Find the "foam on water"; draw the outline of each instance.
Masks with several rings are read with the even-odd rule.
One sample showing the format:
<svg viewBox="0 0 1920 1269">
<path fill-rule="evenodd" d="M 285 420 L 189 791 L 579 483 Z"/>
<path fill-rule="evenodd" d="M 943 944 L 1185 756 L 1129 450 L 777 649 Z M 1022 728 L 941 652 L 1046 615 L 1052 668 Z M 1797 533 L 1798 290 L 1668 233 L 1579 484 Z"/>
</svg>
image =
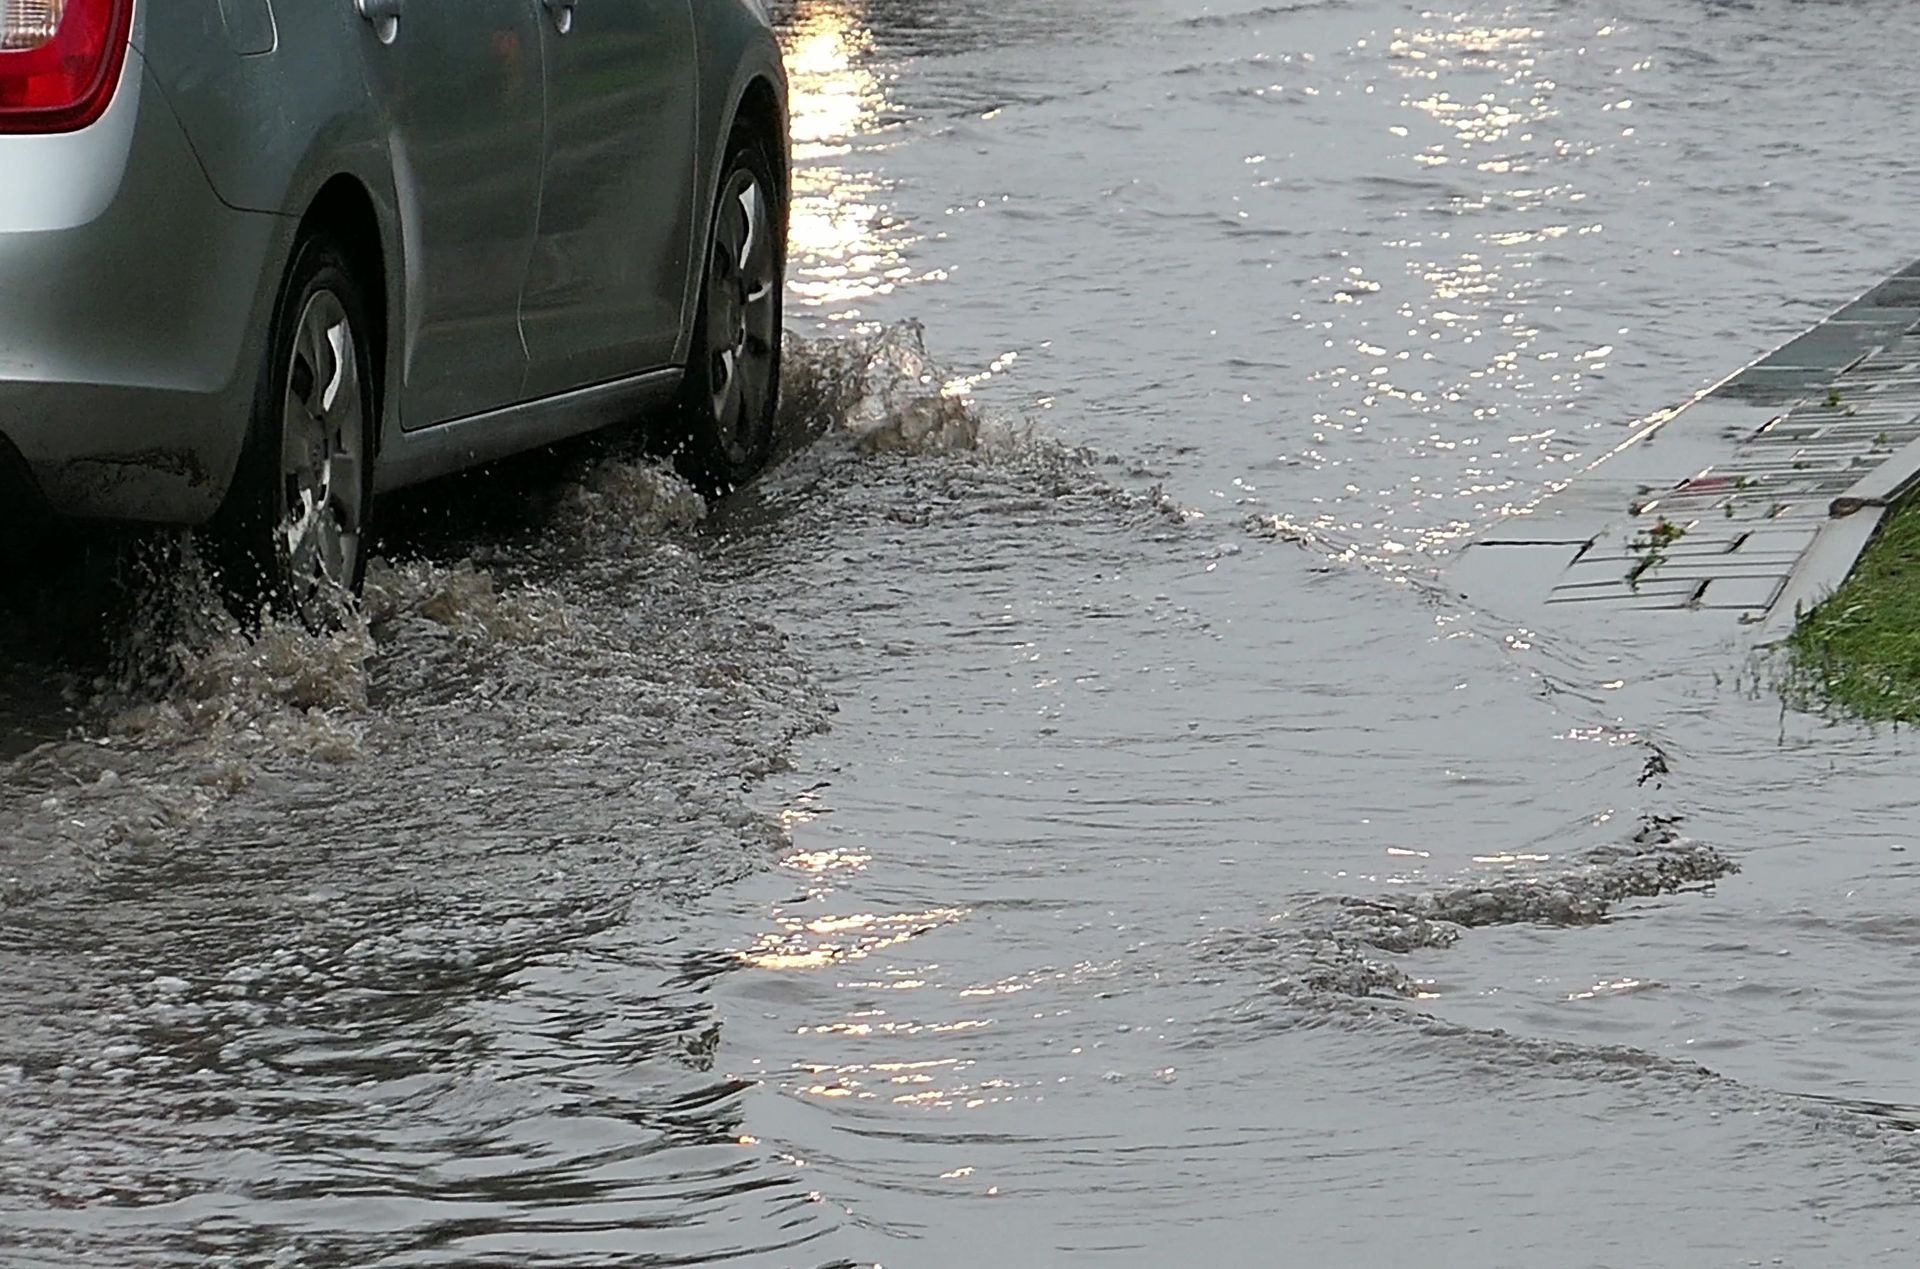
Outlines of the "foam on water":
<svg viewBox="0 0 1920 1269">
<path fill-rule="evenodd" d="M 1422 997 L 1428 985 L 1376 953 L 1396 955 L 1451 947 L 1472 928 L 1504 924 L 1589 925 L 1603 921 L 1621 902 L 1704 887 L 1738 870 L 1738 864 L 1716 848 L 1683 837 L 1676 818 L 1649 815 L 1628 843 L 1592 848 L 1550 872 L 1514 869 L 1490 878 L 1465 881 L 1426 892 L 1373 897 L 1312 896 L 1274 918 L 1270 926 L 1243 942 L 1229 941 L 1216 949 L 1231 961 L 1250 956 L 1265 963 L 1276 990 L 1307 992 L 1302 1003 L 1312 1004 L 1319 995 Z"/>
</svg>

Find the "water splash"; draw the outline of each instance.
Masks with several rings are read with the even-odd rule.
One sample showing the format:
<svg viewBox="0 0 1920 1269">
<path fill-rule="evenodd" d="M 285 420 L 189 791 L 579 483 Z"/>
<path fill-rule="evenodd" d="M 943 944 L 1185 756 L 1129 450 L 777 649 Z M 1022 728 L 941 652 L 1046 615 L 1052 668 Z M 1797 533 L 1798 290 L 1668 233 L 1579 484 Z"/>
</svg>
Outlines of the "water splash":
<svg viewBox="0 0 1920 1269">
<path fill-rule="evenodd" d="M 131 567 L 125 604 L 126 628 L 114 642 L 110 673 L 95 684 L 94 712 L 105 719 L 100 738 L 111 743 L 163 746 L 241 741 L 342 761 L 356 752 L 352 731 L 339 720 L 366 707 L 366 665 L 375 648 L 363 618 L 353 614 L 336 629 L 314 632 L 298 622 L 267 616 L 251 631 L 228 611 L 216 579 L 185 537 L 140 548 Z"/>
<path fill-rule="evenodd" d="M 603 458 L 565 488 L 559 502 L 558 524 L 586 545 L 604 548 L 618 542 L 664 538 L 696 528 L 708 515 L 707 501 L 674 471 L 654 461 L 618 456 Z"/>
<path fill-rule="evenodd" d="M 840 471 L 849 460 L 870 465 L 890 482 L 937 483 L 938 501 L 963 503 L 967 515 L 1034 508 L 1081 497 L 1163 528 L 1181 531 L 1207 520 L 1205 513 L 1174 500 L 1148 470 L 1127 458 L 1063 441 L 1029 417 L 1006 417 L 986 410 L 957 384 L 963 383 L 929 351 L 922 324 L 907 319 L 867 336 L 808 338 L 788 333 L 783 353 L 782 403 L 777 452 L 787 460 L 766 483 L 816 486 L 828 470 Z M 921 522 L 922 511 L 897 508 L 891 514 Z M 894 489 L 894 502 L 917 502 Z"/>
<path fill-rule="evenodd" d="M 790 446 L 838 433 L 864 453 L 914 454 L 968 452 L 997 440 L 1010 429 L 984 427 L 982 418 L 965 395 L 947 389 L 949 379 L 927 349 L 922 325 L 904 320 L 865 337 L 809 339 L 789 333 L 783 349 L 782 404 L 778 431 Z"/>
<path fill-rule="evenodd" d="M 422 623 L 472 640 L 529 643 L 566 633 L 572 621 L 562 599 L 550 590 L 527 583 L 503 591 L 494 573 L 469 560 L 446 566 L 419 559 L 397 565 L 376 559 L 369 568 L 360 627 L 370 641 L 375 630 L 392 638 L 400 627 Z M 357 705 L 366 703 L 363 690 Z"/>
</svg>

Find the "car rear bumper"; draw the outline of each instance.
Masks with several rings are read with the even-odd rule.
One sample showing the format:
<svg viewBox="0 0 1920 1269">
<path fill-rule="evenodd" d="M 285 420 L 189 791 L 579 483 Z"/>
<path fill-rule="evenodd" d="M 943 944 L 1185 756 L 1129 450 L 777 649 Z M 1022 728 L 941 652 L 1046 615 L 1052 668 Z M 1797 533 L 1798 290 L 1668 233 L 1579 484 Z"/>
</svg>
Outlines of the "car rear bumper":
<svg viewBox="0 0 1920 1269">
<path fill-rule="evenodd" d="M 0 442 L 16 453 L 48 509 L 60 514 L 187 524 L 206 519 L 225 495 L 247 426 L 274 277 L 268 265 L 286 234 L 285 218 L 232 209 L 216 198 L 171 109 L 135 54 L 129 55 L 119 94 L 96 125 L 69 135 L 0 137 Z"/>
</svg>

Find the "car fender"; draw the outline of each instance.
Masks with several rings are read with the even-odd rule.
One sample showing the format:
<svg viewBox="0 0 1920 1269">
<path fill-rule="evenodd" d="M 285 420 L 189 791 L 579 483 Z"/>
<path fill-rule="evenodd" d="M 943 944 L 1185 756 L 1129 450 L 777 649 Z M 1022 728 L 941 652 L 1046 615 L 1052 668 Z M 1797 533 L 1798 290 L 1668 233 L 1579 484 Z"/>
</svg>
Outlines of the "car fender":
<svg viewBox="0 0 1920 1269">
<path fill-rule="evenodd" d="M 731 133 L 748 90 L 756 79 L 765 80 L 772 88 L 779 116 L 776 176 L 785 191 L 790 191 L 790 147 L 788 123 L 788 87 L 781 50 L 758 0 L 688 0 L 694 13 L 700 88 L 695 154 L 701 168 L 696 173 L 696 207 L 702 210 L 693 218 L 694 240 L 683 295 L 681 330 L 675 361 L 684 365 L 690 347 L 711 229 L 711 206 L 723 174 L 726 140 Z"/>
<path fill-rule="evenodd" d="M 252 362 L 260 360 L 266 329 L 301 222 L 328 183 L 345 176 L 360 184 L 374 208 L 385 275 L 386 348 L 384 366 L 396 366 L 405 329 L 407 259 L 387 131 L 369 98 L 359 42 L 374 38 L 347 2 L 275 5 L 272 50 L 254 56 L 237 53 L 216 0 L 181 2 L 165 21 L 138 25 L 135 42 L 179 122 L 217 197 L 234 208 L 273 213 L 284 218 L 254 301 Z M 389 392 L 376 447 L 384 446 L 398 415 Z"/>
<path fill-rule="evenodd" d="M 347 2 L 278 5 L 276 38 L 271 52 L 243 56 L 234 50 L 216 0 L 187 0 L 172 7 L 164 20 L 142 21 L 135 33 L 136 47 L 164 92 L 219 198 L 238 209 L 298 215 L 311 191 L 300 188 L 315 148 L 337 152 L 378 145 L 378 122 L 369 106 L 358 41 L 366 36 Z"/>
</svg>

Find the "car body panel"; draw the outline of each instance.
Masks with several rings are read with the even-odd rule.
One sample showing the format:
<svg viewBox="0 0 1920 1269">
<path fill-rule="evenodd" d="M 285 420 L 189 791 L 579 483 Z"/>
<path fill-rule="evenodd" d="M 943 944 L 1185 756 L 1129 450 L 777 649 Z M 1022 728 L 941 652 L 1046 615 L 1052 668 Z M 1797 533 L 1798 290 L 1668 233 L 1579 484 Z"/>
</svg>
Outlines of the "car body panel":
<svg viewBox="0 0 1920 1269">
<path fill-rule="evenodd" d="M 591 0 L 541 24 L 541 44 L 547 80 L 547 115 L 538 229 L 521 302 L 521 322 L 529 358 L 528 396 L 537 397 L 671 364 L 680 333 L 682 288 L 692 254 L 697 111 L 694 18 L 687 0 Z"/>
<path fill-rule="evenodd" d="M 190 523 L 204 519 L 218 505 L 237 457 L 257 374 L 260 319 L 272 285 L 262 283 L 290 227 L 278 216 L 238 211 L 218 200 L 140 56 L 127 57 L 118 93 L 101 120 L 78 133 L 0 138 L 0 293 L 0 430 L 23 458 L 50 506 L 70 514 Z"/>
<path fill-rule="evenodd" d="M 219 0 L 220 15 L 233 51 L 244 57 L 259 56 L 271 53 L 277 45 L 277 30 L 275 16 L 269 0 Z"/>
<path fill-rule="evenodd" d="M 680 368 L 670 368 L 551 395 L 462 420 L 407 432 L 392 439 L 375 468 L 375 493 L 391 491 L 635 418 L 672 402 L 683 375 Z"/>
<path fill-rule="evenodd" d="M 368 96 L 361 42 L 365 25 L 354 15 L 351 0 L 283 1 L 272 12 L 276 43 L 264 54 L 237 56 L 221 4 L 208 0 L 174 0 L 164 8 L 143 3 L 136 17 L 133 42 L 164 91 L 219 197 L 236 208 L 297 216 L 327 179 L 339 171 L 355 172 L 373 185 L 386 183 L 385 136 Z M 229 7 L 245 9 L 244 0 L 222 0 Z"/>
<path fill-rule="evenodd" d="M 407 6 L 391 44 L 356 33 L 363 48 L 370 96 L 383 124 L 401 230 L 405 304 L 397 360 L 390 362 L 389 395 L 396 397 L 402 426 L 412 429 L 497 409 L 521 400 L 527 362 L 518 322 L 519 297 L 540 211 L 539 171 L 544 110 L 539 46 L 542 9 L 537 0 L 428 0 Z"/>
</svg>

